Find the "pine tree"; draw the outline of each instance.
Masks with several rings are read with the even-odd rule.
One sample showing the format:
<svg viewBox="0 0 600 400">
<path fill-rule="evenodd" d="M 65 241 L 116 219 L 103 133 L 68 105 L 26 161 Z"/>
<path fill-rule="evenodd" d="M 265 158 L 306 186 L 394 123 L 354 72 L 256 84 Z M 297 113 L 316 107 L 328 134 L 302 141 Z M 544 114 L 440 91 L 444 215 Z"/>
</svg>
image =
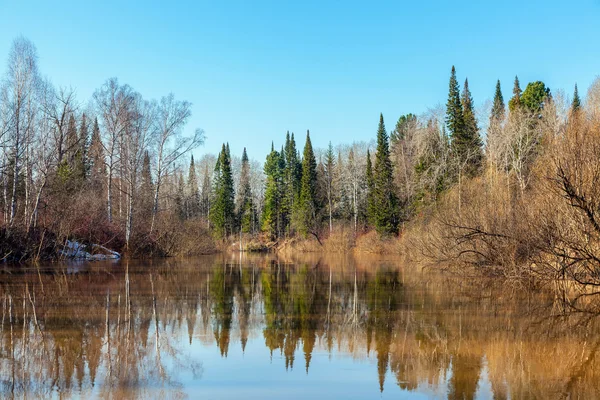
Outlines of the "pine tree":
<svg viewBox="0 0 600 400">
<path fill-rule="evenodd" d="M 511 99 L 509 101 L 509 109 L 511 112 L 516 111 L 520 108 L 521 102 L 521 95 L 522 91 L 521 90 L 519 81 L 518 76 L 515 76 L 515 79 L 513 89 L 513 95 Z"/>
<path fill-rule="evenodd" d="M 265 187 L 264 202 L 261 225 L 263 231 L 267 233 L 272 239 L 279 237 L 282 233 L 281 215 L 282 201 L 282 191 L 284 171 L 284 163 L 282 157 L 278 152 L 274 150 L 273 144 L 271 151 L 267 156 L 264 166 L 264 173 L 266 177 Z"/>
<path fill-rule="evenodd" d="M 463 111 L 464 130 L 461 139 L 464 143 L 464 161 L 469 165 L 468 172 L 470 173 L 474 173 L 479 170 L 483 158 L 482 147 L 482 141 L 479 134 L 479 130 L 473 107 L 473 100 L 469 88 L 467 79 L 466 78 L 461 99 Z"/>
<path fill-rule="evenodd" d="M 302 172 L 300 193 L 298 205 L 296 210 L 298 230 L 301 234 L 315 233 L 317 225 L 317 217 L 318 213 L 316 197 L 317 166 L 310 138 L 310 134 L 308 130 L 304 149 L 302 163 Z"/>
<path fill-rule="evenodd" d="M 249 160 L 247 155 L 246 148 L 243 149 L 240 177 L 237 210 L 239 225 L 243 233 L 253 233 L 255 224 L 256 216 L 253 200 L 250 182 L 250 169 Z"/>
<path fill-rule="evenodd" d="M 384 235 L 397 233 L 398 225 L 398 201 L 395 193 L 392 163 L 390 158 L 389 139 L 385 127 L 383 116 L 381 113 L 377 134 L 377 150 L 373 174 L 373 215 L 375 228 L 379 234 Z"/>
<path fill-rule="evenodd" d="M 490 124 L 498 123 L 504 120 L 505 112 L 505 106 L 501 89 L 500 80 L 497 80 L 495 92 L 492 109 L 490 117 Z"/>
<path fill-rule="evenodd" d="M 578 88 L 576 83 L 575 85 L 574 92 L 571 107 L 572 112 L 578 112 L 581 106 L 581 101 L 578 92 Z"/>
<path fill-rule="evenodd" d="M 199 215 L 200 211 L 200 198 L 199 187 L 196 173 L 196 169 L 193 154 L 191 157 L 188 173 L 187 188 L 186 194 L 187 204 L 186 208 L 188 218 L 195 218 Z"/>
<path fill-rule="evenodd" d="M 229 146 L 223 143 L 221 153 L 217 162 L 214 184 L 214 199 L 210 212 L 211 224 L 217 237 L 224 237 L 234 232 L 235 224 L 235 212 L 234 197 L 235 197 L 230 155 Z"/>
</svg>

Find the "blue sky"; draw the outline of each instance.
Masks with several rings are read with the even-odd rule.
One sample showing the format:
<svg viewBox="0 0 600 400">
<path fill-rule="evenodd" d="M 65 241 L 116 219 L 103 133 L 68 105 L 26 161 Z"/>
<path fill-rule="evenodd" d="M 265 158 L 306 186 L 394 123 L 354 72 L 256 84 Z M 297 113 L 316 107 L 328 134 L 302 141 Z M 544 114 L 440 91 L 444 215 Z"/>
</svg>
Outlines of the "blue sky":
<svg viewBox="0 0 600 400">
<path fill-rule="evenodd" d="M 177 98 L 193 102 L 193 116 L 186 130 L 202 127 L 207 135 L 206 145 L 195 153 L 218 152 L 223 141 L 229 141 L 233 154 L 240 154 L 245 145 L 251 158 L 263 160 L 273 139 L 279 147 L 287 130 L 295 132 L 303 146 L 306 129 L 310 129 L 314 146 L 325 147 L 330 139 L 334 144 L 374 138 L 380 111 L 390 130 L 399 116 L 407 112 L 419 113 L 446 100 L 450 68 L 454 63 L 461 84 L 467 76 L 475 101 L 478 106 L 493 95 L 496 79 L 501 79 L 505 99 L 509 98 L 515 73 L 524 87 L 528 81 L 543 80 L 552 90 L 563 89 L 570 94 L 576 81 L 582 93 L 600 72 L 600 0 L 564 1 L 416 1 L 412 2 L 350 1 L 213 1 L 177 2 L 65 1 L 61 2 L 0 0 L 0 66 L 4 72 L 11 40 L 22 34 L 37 45 L 42 73 L 59 86 L 74 86 L 81 102 L 87 102 L 96 88 L 113 75 L 151 99 L 173 92 Z"/>
</svg>

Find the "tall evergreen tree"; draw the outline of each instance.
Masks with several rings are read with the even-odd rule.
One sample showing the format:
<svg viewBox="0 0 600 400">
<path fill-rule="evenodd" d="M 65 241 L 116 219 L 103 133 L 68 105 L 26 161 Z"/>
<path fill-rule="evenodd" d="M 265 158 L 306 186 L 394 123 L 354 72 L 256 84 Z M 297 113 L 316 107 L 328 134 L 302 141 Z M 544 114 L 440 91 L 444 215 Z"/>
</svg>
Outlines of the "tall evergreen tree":
<svg viewBox="0 0 600 400">
<path fill-rule="evenodd" d="M 324 173 L 325 177 L 327 202 L 328 203 L 329 225 L 330 234 L 333 229 L 333 213 L 334 183 L 334 177 L 335 173 L 336 165 L 335 157 L 332 145 L 330 141 L 325 157 Z"/>
<path fill-rule="evenodd" d="M 307 130 L 306 143 L 304 149 L 302 163 L 302 172 L 300 193 L 298 205 L 296 210 L 298 230 L 301 234 L 315 233 L 317 226 L 318 205 L 316 199 L 317 166 L 310 138 L 310 134 Z"/>
<path fill-rule="evenodd" d="M 187 188 L 186 194 L 187 206 L 186 204 L 187 214 L 188 218 L 195 218 L 199 215 L 200 211 L 200 195 L 198 182 L 196 169 L 193 154 L 191 157 L 188 173 Z"/>
<path fill-rule="evenodd" d="M 281 236 L 283 232 L 282 225 L 282 193 L 284 170 L 284 164 L 283 157 L 275 150 L 273 144 L 271 151 L 267 156 L 264 166 L 264 172 L 266 179 L 265 186 L 264 203 L 262 215 L 262 230 L 268 234 L 273 239 Z"/>
<path fill-rule="evenodd" d="M 381 113 L 377 134 L 377 150 L 373 174 L 373 201 L 374 207 L 373 212 L 374 224 L 378 233 L 382 235 L 397 233 L 398 229 L 398 201 L 396 197 L 394 185 L 393 170 L 390 156 L 389 139 L 385 127 L 383 116 Z"/>
<path fill-rule="evenodd" d="M 526 88 L 521 95 L 520 102 L 526 110 L 534 114 L 539 114 L 541 110 L 545 107 L 546 103 L 552 99 L 550 89 L 541 81 L 529 82 Z"/>
<path fill-rule="evenodd" d="M 578 92 L 578 88 L 576 83 L 575 85 L 573 97 L 573 98 L 571 106 L 571 110 L 574 112 L 576 112 L 580 109 L 581 105 L 581 101 Z"/>
<path fill-rule="evenodd" d="M 200 212 L 202 217 L 209 221 L 212 193 L 211 187 L 212 187 L 210 168 L 206 165 L 203 172 L 202 186 L 201 195 L 201 201 Z"/>
<path fill-rule="evenodd" d="M 468 81 L 466 78 L 461 99 L 463 111 L 464 130 L 461 139 L 464 143 L 464 156 L 469 158 L 464 160 L 469 166 L 469 172 L 474 173 L 480 168 L 483 156 L 482 149 L 482 143 L 473 106 L 473 101 L 471 93 L 469 89 Z"/>
<path fill-rule="evenodd" d="M 521 90 L 519 81 L 518 76 L 515 76 L 515 79 L 513 87 L 513 95 L 511 99 L 509 101 L 509 108 L 510 112 L 518 110 L 521 104 L 521 95 L 522 91 Z"/>
<path fill-rule="evenodd" d="M 230 155 L 228 149 L 228 145 L 223 144 L 220 156 L 217 162 L 214 186 L 214 199 L 210 212 L 211 224 L 216 235 L 220 237 L 224 237 L 234 232 L 235 224 L 235 212 L 234 197 L 235 197 Z"/>
<path fill-rule="evenodd" d="M 185 203 L 185 183 L 183 173 L 179 170 L 178 177 L 178 181 L 175 196 L 175 201 L 176 215 L 180 220 L 184 220 L 186 216 Z"/>
<path fill-rule="evenodd" d="M 83 113 L 81 119 L 79 131 L 79 144 L 78 149 L 79 153 L 78 157 L 79 157 L 78 163 L 76 169 L 76 175 L 80 176 L 81 180 L 86 180 L 89 176 L 89 162 L 88 157 L 90 141 L 89 143 L 88 123 L 86 113 Z"/>
<path fill-rule="evenodd" d="M 250 169 L 249 160 L 247 155 L 246 148 L 244 148 L 242 158 L 239 187 L 237 210 L 239 225 L 243 233 L 253 233 L 255 229 L 256 214 L 252 194 L 250 182 Z"/>
<path fill-rule="evenodd" d="M 284 177 L 284 188 L 283 207 L 285 218 L 285 228 L 289 231 L 292 213 L 299 196 L 301 172 L 301 168 L 293 132 L 290 136 L 289 131 L 286 135 L 286 143 L 284 149 L 285 164 Z"/>
<path fill-rule="evenodd" d="M 446 125 L 454 146 L 461 150 L 460 148 L 465 144 L 463 139 L 465 127 L 462 104 L 460 94 L 460 90 L 456 76 L 455 66 L 452 66 L 451 75 L 449 83 L 449 90 L 448 99 L 446 107 Z"/>
<path fill-rule="evenodd" d="M 497 80 L 493 102 L 490 118 L 490 123 L 496 123 L 500 122 L 504 119 L 505 113 L 505 106 L 501 88 L 500 80 Z"/>
<path fill-rule="evenodd" d="M 99 124 L 97 118 L 94 121 L 94 122 L 89 150 L 89 165 L 90 183 L 93 188 L 99 192 L 101 192 L 107 178 L 106 173 L 106 169 L 104 148 L 101 140 Z"/>
<path fill-rule="evenodd" d="M 375 226 L 375 215 L 376 205 L 374 199 L 374 186 L 375 186 L 373 173 L 372 162 L 369 148 L 367 149 L 366 160 L 366 175 L 365 177 L 367 189 L 367 219 L 370 225 Z"/>
</svg>

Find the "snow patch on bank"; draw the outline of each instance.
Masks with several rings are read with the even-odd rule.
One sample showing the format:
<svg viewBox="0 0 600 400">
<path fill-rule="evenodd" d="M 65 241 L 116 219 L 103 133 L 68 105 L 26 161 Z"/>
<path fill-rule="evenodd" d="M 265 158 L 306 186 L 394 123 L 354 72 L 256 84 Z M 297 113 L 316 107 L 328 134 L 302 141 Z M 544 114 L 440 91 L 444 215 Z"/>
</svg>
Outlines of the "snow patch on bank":
<svg viewBox="0 0 600 400">
<path fill-rule="evenodd" d="M 61 255 L 67 258 L 80 259 L 95 261 L 113 259 L 120 259 L 121 255 L 117 252 L 111 250 L 103 246 L 97 244 L 93 244 L 88 246 L 75 241 L 67 240 L 64 247 L 60 252 Z"/>
</svg>

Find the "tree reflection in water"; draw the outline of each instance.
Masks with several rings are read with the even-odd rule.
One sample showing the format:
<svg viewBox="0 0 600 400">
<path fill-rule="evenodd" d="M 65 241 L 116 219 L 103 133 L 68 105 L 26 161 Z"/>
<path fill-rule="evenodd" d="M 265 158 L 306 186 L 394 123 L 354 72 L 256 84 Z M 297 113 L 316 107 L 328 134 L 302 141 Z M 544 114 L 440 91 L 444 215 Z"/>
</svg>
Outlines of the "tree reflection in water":
<svg viewBox="0 0 600 400">
<path fill-rule="evenodd" d="M 2 275 L 0 298 L 2 310 L 0 368 L 1 378 L 0 395 L 4 398 L 94 397 L 109 398 L 184 398 L 191 384 L 202 389 L 204 368 L 211 369 L 200 354 L 210 355 L 214 348 L 224 361 L 233 353 L 245 353 L 249 344 L 264 350 L 264 358 L 242 359 L 258 372 L 281 359 L 281 368 L 311 378 L 311 363 L 327 363 L 333 371 L 342 360 L 352 363 L 366 362 L 372 374 L 371 398 L 399 391 L 449 399 L 496 398 L 597 398 L 600 394 L 597 352 L 600 345 L 594 299 L 588 299 L 587 313 L 578 299 L 577 312 L 567 313 L 562 294 L 547 293 L 507 295 L 505 288 L 472 281 L 467 282 L 414 271 L 389 260 L 352 257 L 286 260 L 272 256 L 224 255 L 183 260 L 125 261 L 115 264 L 82 264 L 76 273 L 66 274 L 67 266 L 50 266 L 53 272 Z M 334 397 L 341 387 L 331 382 L 323 394 Z M 342 368 L 338 372 L 345 387 L 352 387 L 353 381 L 344 381 Z M 231 365 L 231 379 L 235 381 L 236 365 Z M 273 383 L 266 378 L 256 385 Z"/>
</svg>

